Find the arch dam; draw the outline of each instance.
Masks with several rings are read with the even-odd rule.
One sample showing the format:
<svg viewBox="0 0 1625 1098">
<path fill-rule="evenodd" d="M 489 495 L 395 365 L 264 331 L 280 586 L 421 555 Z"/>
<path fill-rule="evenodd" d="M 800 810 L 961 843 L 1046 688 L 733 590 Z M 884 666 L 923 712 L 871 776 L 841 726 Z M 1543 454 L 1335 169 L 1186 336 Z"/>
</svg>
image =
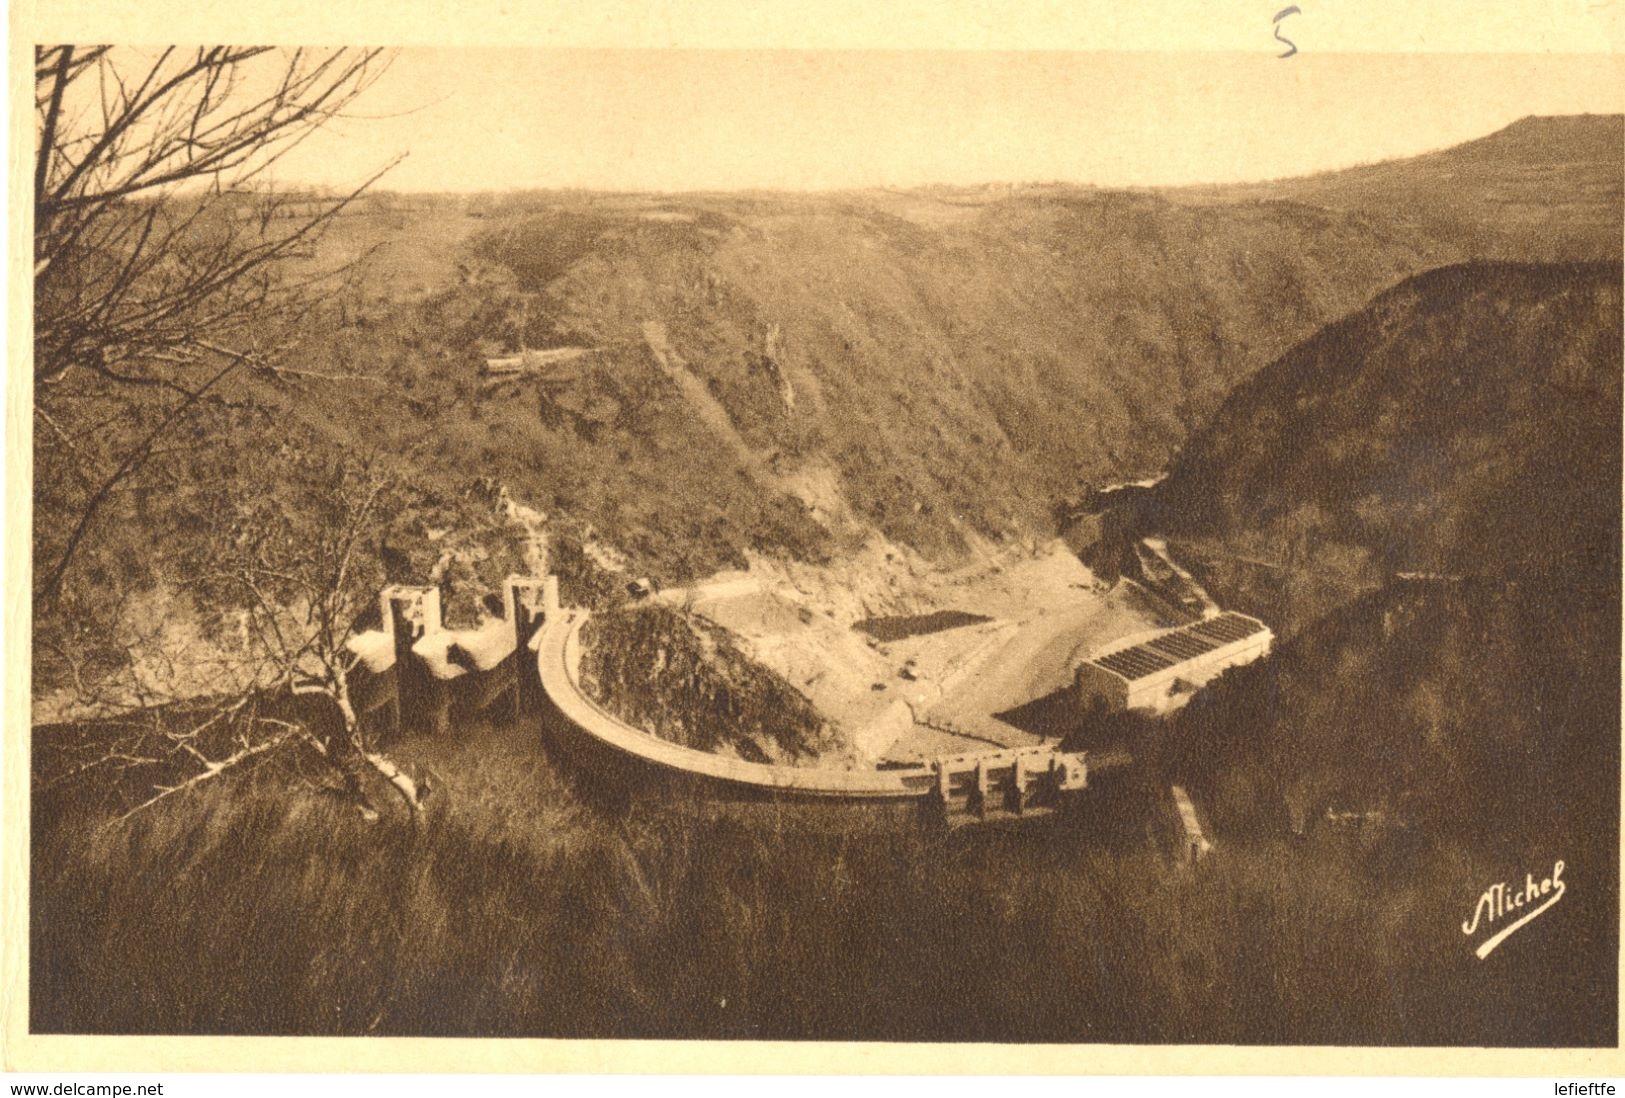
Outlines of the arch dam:
<svg viewBox="0 0 1625 1098">
<path fill-rule="evenodd" d="M 355 634 L 346 644 L 359 660 L 351 691 L 358 713 L 427 732 L 448 729 L 454 711 L 479 713 L 510 699 L 516 716 L 540 715 L 547 736 L 593 776 L 673 795 L 725 800 L 764 799 L 830 803 L 913 805 L 953 825 L 1043 815 L 1054 811 L 1087 790 L 1091 768 L 1087 752 L 1062 752 L 1055 746 L 997 748 L 947 755 L 917 765 L 864 769 L 792 766 L 754 762 L 687 748 L 627 723 L 586 692 L 581 683 L 582 631 L 590 612 L 560 606 L 556 577 L 510 577 L 504 586 L 504 615 L 471 630 L 447 630 L 442 623 L 438 588 L 391 586 L 379 593 L 383 629 Z M 1104 765 L 1120 765 L 1127 760 L 1113 756 Z"/>
</svg>

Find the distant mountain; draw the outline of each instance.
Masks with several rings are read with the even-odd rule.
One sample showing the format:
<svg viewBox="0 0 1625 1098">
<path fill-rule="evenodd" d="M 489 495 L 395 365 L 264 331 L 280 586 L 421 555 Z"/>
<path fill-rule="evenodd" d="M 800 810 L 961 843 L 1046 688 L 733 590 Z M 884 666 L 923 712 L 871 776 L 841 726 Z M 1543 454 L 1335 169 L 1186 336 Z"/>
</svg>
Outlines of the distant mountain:
<svg viewBox="0 0 1625 1098">
<path fill-rule="evenodd" d="M 873 530 L 932 555 L 952 555 L 971 533 L 994 537 L 1046 532 L 1053 503 L 1081 487 L 1159 471 L 1236 385 L 1317 329 L 1413 274 L 1485 253 L 1521 258 L 1619 256 L 1625 117 L 1531 119 L 1453 150 L 1278 185 L 1269 195 L 1225 188 L 1222 202 L 1061 186 L 883 191 L 820 195 L 544 196 L 489 209 L 473 254 L 510 277 L 523 309 L 484 288 L 452 290 L 436 304 L 436 337 L 455 358 L 474 340 L 509 338 L 522 323 L 532 343 L 604 347 L 581 379 L 544 401 L 538 423 L 502 419 L 511 448 L 593 471 L 560 494 L 557 471 L 547 473 L 542 503 L 575 510 L 657 571 L 736 563 L 740 548 L 818 552 L 826 531 Z M 533 496 L 523 466 L 508 479 Z M 691 456 L 686 471 L 668 461 L 679 450 Z"/>
<path fill-rule="evenodd" d="M 1284 576 L 1339 571 L 1350 582 L 1380 583 L 1397 572 L 1445 573 L 1519 581 L 1541 580 L 1617 589 L 1620 565 L 1621 341 L 1621 266 L 1609 263 L 1547 265 L 1474 263 L 1427 272 L 1377 297 L 1367 308 L 1321 331 L 1239 386 L 1209 423 L 1194 436 L 1154 498 L 1158 521 L 1177 533 L 1199 540 L 1216 561 L 1246 559 L 1234 568 L 1262 570 L 1252 586 L 1285 592 Z"/>
<path fill-rule="evenodd" d="M 1177 201 L 1212 203 L 1283 200 L 1378 217 L 1389 227 L 1410 225 L 1441 243 L 1460 249 L 1463 257 L 1554 261 L 1614 258 L 1620 255 L 1625 227 L 1625 114 L 1524 118 L 1484 138 L 1428 154 L 1295 179 L 1234 186 L 1185 188 L 1167 193 Z"/>
</svg>

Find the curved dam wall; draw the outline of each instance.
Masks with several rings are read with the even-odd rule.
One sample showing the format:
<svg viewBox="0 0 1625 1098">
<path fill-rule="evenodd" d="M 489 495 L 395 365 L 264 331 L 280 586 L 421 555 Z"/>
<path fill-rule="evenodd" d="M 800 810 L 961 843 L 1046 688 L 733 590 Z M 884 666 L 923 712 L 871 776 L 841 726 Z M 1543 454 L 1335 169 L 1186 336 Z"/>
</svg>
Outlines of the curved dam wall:
<svg viewBox="0 0 1625 1098">
<path fill-rule="evenodd" d="M 625 785 L 713 798 L 938 807 L 953 822 L 1046 813 L 1088 785 L 1085 754 L 1048 747 L 991 750 L 941 757 L 928 764 L 873 770 L 800 767 L 748 761 L 686 747 L 626 723 L 588 695 L 581 684 L 582 632 L 589 612 L 559 607 L 555 578 L 510 577 L 505 594 L 507 615 L 473 630 L 455 631 L 441 628 L 437 590 L 425 587 L 389 587 L 380 594 L 383 629 L 353 636 L 348 644 L 368 673 L 351 693 L 364 697 L 361 712 L 392 711 L 396 726 L 409 723 L 430 733 L 448 730 L 452 706 L 475 712 L 511 695 L 517 716 L 543 713 L 550 740 L 585 763 L 587 771 Z M 529 651 L 535 653 L 535 675 L 529 673 Z"/>
<path fill-rule="evenodd" d="M 698 780 L 734 794 L 789 794 L 818 798 L 881 800 L 924 797 L 934 791 L 934 772 L 928 767 L 873 771 L 802 768 L 751 762 L 683 747 L 622 722 L 586 694 L 580 685 L 581 631 L 589 615 L 584 611 L 568 611 L 546 620 L 532 642 L 537 651 L 537 672 L 544 695 L 575 732 L 661 775 Z"/>
</svg>

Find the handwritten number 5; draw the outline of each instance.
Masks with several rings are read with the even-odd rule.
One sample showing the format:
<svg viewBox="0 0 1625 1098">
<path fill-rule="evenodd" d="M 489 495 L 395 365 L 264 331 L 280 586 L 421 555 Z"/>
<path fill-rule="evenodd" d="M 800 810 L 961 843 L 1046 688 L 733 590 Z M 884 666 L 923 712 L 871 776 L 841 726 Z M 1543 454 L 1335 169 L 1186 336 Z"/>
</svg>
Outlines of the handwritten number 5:
<svg viewBox="0 0 1625 1098">
<path fill-rule="evenodd" d="M 1295 14 L 1301 14 L 1301 10 L 1296 4 L 1283 9 L 1274 16 L 1274 37 L 1288 47 L 1287 51 L 1277 56 L 1281 59 L 1289 58 L 1298 52 L 1296 45 L 1280 33 L 1279 23 L 1288 16 Z"/>
</svg>

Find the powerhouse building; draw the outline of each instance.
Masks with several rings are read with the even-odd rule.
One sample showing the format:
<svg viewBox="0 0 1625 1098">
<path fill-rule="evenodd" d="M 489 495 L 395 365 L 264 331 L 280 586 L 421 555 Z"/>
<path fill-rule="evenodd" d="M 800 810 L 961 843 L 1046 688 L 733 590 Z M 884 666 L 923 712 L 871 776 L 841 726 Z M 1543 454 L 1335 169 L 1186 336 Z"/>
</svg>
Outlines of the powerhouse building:
<svg viewBox="0 0 1625 1098">
<path fill-rule="evenodd" d="M 1260 620 L 1230 611 L 1217 616 L 1163 632 L 1123 647 L 1092 656 L 1077 668 L 1075 682 L 1079 702 L 1087 709 L 1098 701 L 1115 710 L 1134 709 L 1165 714 L 1183 705 L 1199 688 L 1228 668 L 1245 664 L 1269 654 L 1274 635 Z"/>
</svg>

